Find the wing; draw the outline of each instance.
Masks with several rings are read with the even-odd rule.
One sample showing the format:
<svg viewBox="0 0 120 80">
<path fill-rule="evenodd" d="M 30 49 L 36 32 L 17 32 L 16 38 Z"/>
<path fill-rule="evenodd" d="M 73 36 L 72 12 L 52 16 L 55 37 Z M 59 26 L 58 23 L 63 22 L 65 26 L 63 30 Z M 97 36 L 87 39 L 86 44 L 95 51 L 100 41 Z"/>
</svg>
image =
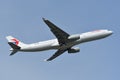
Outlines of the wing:
<svg viewBox="0 0 120 80">
<path fill-rule="evenodd" d="M 45 61 L 50 61 L 54 59 L 64 53 L 66 50 L 59 50 L 48 59 Z"/>
<path fill-rule="evenodd" d="M 50 21 L 43 18 L 43 20 L 48 26 L 52 32 L 56 37 L 58 40 L 59 44 L 66 44 L 64 43 L 68 42 L 68 38 L 69 34 L 64 31 L 63 30 L 59 28 L 51 22 Z"/>
</svg>

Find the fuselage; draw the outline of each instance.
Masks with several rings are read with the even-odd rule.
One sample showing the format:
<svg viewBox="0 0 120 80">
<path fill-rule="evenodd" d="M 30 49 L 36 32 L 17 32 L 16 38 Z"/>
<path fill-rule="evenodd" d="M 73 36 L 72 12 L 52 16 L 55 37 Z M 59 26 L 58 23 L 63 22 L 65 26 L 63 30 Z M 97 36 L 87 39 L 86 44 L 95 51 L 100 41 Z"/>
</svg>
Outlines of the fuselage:
<svg viewBox="0 0 120 80">
<path fill-rule="evenodd" d="M 36 52 L 40 51 L 51 50 L 56 49 L 56 52 L 49 58 L 44 61 L 50 61 L 54 59 L 62 54 L 67 51 L 67 52 L 71 54 L 72 53 L 76 53 L 80 51 L 80 48 L 76 47 L 73 47 L 76 45 L 87 42 L 96 40 L 104 38 L 112 34 L 114 32 L 105 29 L 103 30 L 97 30 L 84 33 L 71 35 L 58 27 L 50 21 L 44 18 L 43 19 L 43 20 L 47 26 L 48 26 L 50 30 L 54 35 L 56 38 L 57 39 L 46 40 L 48 41 L 43 41 L 35 43 L 30 44 L 26 44 L 22 42 L 16 38 L 12 36 L 6 36 L 7 41 L 8 39 L 8 44 L 9 44 L 11 48 L 10 50 L 12 51 L 10 55 L 10 56 L 13 55 L 19 51 L 26 52 Z"/>
<path fill-rule="evenodd" d="M 80 39 L 73 41 L 72 41 L 68 43 L 63 46 L 61 46 L 64 48 L 68 48 L 82 43 L 91 41 L 101 39 L 106 37 L 112 34 L 114 32 L 107 30 L 97 30 L 93 31 L 80 34 L 78 34 L 80 37 Z M 36 43 L 30 44 L 26 44 L 22 47 L 21 48 L 19 51 L 31 52 L 40 51 L 48 50 L 53 49 L 60 49 L 61 47 L 60 45 L 57 39 L 51 39 L 53 40 L 49 40 Z"/>
</svg>

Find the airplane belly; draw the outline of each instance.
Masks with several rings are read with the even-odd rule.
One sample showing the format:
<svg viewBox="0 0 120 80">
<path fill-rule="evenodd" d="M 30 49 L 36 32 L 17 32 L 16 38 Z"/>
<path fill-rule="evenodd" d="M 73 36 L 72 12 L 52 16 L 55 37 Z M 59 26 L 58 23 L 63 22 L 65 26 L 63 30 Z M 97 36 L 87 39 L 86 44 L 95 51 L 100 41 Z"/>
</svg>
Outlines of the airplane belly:
<svg viewBox="0 0 120 80">
<path fill-rule="evenodd" d="M 37 43 L 30 45 L 27 46 L 20 49 L 22 50 L 19 51 L 31 52 L 32 51 L 33 52 L 46 50 L 53 49 L 57 49 L 59 45 L 60 44 L 56 43 L 56 41 L 49 41 L 51 42 L 38 43 Z"/>
<path fill-rule="evenodd" d="M 109 34 L 103 33 L 99 33 L 95 34 L 85 35 L 81 35 L 80 38 L 79 42 L 81 43 L 91 41 L 101 39 L 106 37 L 110 35 Z"/>
<path fill-rule="evenodd" d="M 21 48 L 20 52 L 21 51 L 26 51 L 24 52 L 34 51 L 32 52 L 39 51 L 48 50 L 52 48 L 49 46 L 34 46 L 36 47 L 31 47 Z"/>
</svg>

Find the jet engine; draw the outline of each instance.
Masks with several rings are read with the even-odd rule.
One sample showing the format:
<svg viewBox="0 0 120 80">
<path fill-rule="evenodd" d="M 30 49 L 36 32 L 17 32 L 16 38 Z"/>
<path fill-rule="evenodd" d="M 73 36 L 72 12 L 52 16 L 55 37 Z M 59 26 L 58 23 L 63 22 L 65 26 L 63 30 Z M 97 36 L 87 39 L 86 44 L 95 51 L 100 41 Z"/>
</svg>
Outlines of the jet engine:
<svg viewBox="0 0 120 80">
<path fill-rule="evenodd" d="M 78 34 L 74 34 L 76 35 L 72 35 L 68 37 L 68 39 L 74 41 L 72 40 L 76 40 L 80 39 L 80 35 Z"/>
<path fill-rule="evenodd" d="M 68 53 L 76 53 L 80 51 L 79 47 L 74 47 L 76 48 L 72 48 L 68 49 Z"/>
</svg>

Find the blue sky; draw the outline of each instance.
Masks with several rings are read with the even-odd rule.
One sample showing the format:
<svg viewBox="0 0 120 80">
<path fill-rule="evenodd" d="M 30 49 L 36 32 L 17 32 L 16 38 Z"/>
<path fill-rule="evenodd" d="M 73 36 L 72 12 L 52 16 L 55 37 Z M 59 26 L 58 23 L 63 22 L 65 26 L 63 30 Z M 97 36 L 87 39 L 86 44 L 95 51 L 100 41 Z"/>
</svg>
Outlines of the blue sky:
<svg viewBox="0 0 120 80">
<path fill-rule="evenodd" d="M 120 51 L 119 47 L 120 47 L 119 43 L 120 37 L 120 4 L 119 6 L 120 1 L 118 0 L 58 0 L 60 1 L 52 0 L 0 0 L 0 42 L 1 40 L 0 47 L 0 80 L 119 80 L 120 78 L 119 73 L 120 75 Z M 25 43 L 32 43 L 36 42 L 50 39 L 55 38 L 54 36 L 46 25 L 41 18 L 44 17 L 50 20 L 58 26 L 70 34 L 81 33 L 98 29 L 108 29 L 114 31 L 113 35 L 101 40 L 91 42 L 79 45 L 79 46 L 81 50 L 82 51 L 77 54 L 67 54 L 67 52 L 62 55 L 53 61 L 51 62 L 44 62 L 43 60 L 50 57 L 53 53 L 54 55 L 55 50 L 40 52 L 34 52 L 36 53 L 28 52 L 30 53 L 19 52 L 15 55 L 13 56 L 9 56 L 10 53 L 9 48 L 10 48 L 5 37 L 9 35 L 11 35 L 19 39 Z"/>
</svg>

